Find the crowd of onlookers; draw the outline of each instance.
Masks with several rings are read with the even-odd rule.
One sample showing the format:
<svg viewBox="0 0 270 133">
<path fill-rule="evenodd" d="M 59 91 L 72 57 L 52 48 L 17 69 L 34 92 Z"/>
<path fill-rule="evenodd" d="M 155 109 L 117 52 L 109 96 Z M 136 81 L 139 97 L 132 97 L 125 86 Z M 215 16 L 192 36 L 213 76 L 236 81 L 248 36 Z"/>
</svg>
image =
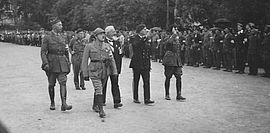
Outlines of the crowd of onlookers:
<svg viewBox="0 0 270 133">
<path fill-rule="evenodd" d="M 270 26 L 265 26 L 265 30 L 259 31 L 253 23 L 249 23 L 245 26 L 239 23 L 238 22 L 237 29 L 212 27 L 212 28 L 206 27 L 194 27 L 187 29 L 178 30 L 178 27 L 173 27 L 171 33 L 156 27 L 149 29 L 149 44 L 151 47 L 151 55 L 153 62 L 161 62 L 165 52 L 167 40 L 171 37 L 172 33 L 178 34 L 174 43 L 178 43 L 181 50 L 179 54 L 181 57 L 183 65 L 197 67 L 202 66 L 205 68 L 211 68 L 217 71 L 224 67 L 224 71 L 231 72 L 235 71 L 235 73 L 243 74 L 247 72 L 250 75 L 258 75 L 258 68 L 263 68 L 265 72 L 264 77 L 270 77 Z M 36 32 L 28 31 L 19 33 L 19 32 L 0 33 L 0 40 L 4 42 L 9 42 L 23 45 L 40 46 L 42 42 L 42 38 L 46 32 L 42 29 Z M 132 54 L 131 49 L 131 45 L 133 37 L 136 33 L 133 31 L 118 31 L 117 34 L 122 43 L 122 51 L 125 56 L 128 57 Z M 73 37 L 75 32 L 64 32 L 67 42 Z M 85 30 L 85 37 L 91 42 L 91 32 Z M 246 72 L 245 68 L 250 68 Z"/>
</svg>

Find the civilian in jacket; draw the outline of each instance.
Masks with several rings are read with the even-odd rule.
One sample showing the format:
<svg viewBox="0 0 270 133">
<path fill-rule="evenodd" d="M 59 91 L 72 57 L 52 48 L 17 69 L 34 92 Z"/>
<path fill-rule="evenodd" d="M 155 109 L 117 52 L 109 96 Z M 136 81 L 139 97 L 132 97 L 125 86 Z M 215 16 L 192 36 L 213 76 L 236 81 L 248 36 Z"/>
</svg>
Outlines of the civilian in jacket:
<svg viewBox="0 0 270 133">
<path fill-rule="evenodd" d="M 111 89 L 113 97 L 114 107 L 115 108 L 121 107 L 124 105 L 121 103 L 121 99 L 119 85 L 119 74 L 121 73 L 122 59 L 122 55 L 120 51 L 121 49 L 121 45 L 119 39 L 114 35 L 116 35 L 116 31 L 114 27 L 112 26 L 107 26 L 105 29 L 106 38 L 105 39 L 105 43 L 110 44 L 110 46 L 112 50 L 113 55 L 116 65 L 117 71 L 117 75 L 111 75 L 109 76 L 111 81 Z M 103 101 L 105 106 L 106 100 L 107 81 L 109 80 L 106 80 L 105 84 L 104 82 L 103 92 L 103 96 L 104 100 Z"/>
</svg>

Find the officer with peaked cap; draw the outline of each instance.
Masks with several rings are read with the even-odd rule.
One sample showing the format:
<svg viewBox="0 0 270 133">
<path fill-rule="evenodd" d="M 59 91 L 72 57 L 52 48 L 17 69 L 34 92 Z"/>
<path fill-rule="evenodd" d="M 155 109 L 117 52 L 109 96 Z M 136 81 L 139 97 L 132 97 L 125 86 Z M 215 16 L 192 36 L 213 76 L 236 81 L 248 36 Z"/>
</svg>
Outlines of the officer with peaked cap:
<svg viewBox="0 0 270 133">
<path fill-rule="evenodd" d="M 93 84 L 95 90 L 94 97 L 94 101 L 92 109 L 96 112 L 99 112 L 99 116 L 102 118 L 105 117 L 105 113 L 103 109 L 103 92 L 102 90 L 105 85 L 106 81 L 107 80 L 109 75 L 117 75 L 117 71 L 114 58 L 112 52 L 110 45 L 104 42 L 105 38 L 105 32 L 102 28 L 98 28 L 94 30 L 94 34 L 96 38 L 95 41 L 91 42 L 90 44 L 86 45 L 84 50 L 82 62 L 82 68 L 84 79 L 89 82 L 89 78 L 90 78 Z M 90 58 L 90 63 L 88 62 L 89 60 Z"/>
</svg>

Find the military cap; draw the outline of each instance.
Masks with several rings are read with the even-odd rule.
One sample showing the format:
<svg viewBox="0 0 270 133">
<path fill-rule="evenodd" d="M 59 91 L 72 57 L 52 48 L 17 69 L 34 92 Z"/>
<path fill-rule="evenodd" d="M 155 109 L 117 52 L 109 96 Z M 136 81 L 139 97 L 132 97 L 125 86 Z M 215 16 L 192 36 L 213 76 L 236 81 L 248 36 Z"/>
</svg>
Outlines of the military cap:
<svg viewBox="0 0 270 133">
<path fill-rule="evenodd" d="M 111 31 L 115 32 L 116 31 L 114 27 L 115 26 L 107 26 L 105 29 L 105 33 L 107 33 Z"/>
<path fill-rule="evenodd" d="M 96 37 L 98 34 L 105 33 L 105 31 L 101 28 L 96 28 L 93 32 L 93 33 Z"/>
<path fill-rule="evenodd" d="M 77 33 L 84 31 L 82 28 L 80 28 L 76 30 L 76 34 Z"/>
<path fill-rule="evenodd" d="M 52 17 L 54 18 L 51 18 L 50 23 L 52 25 L 56 24 L 57 23 L 62 21 L 58 18 L 56 17 Z"/>
<path fill-rule="evenodd" d="M 144 24 L 139 24 L 136 28 L 136 33 L 138 33 L 146 27 L 146 25 Z"/>
<path fill-rule="evenodd" d="M 243 24 L 239 23 L 237 23 L 237 25 L 243 27 Z"/>
</svg>

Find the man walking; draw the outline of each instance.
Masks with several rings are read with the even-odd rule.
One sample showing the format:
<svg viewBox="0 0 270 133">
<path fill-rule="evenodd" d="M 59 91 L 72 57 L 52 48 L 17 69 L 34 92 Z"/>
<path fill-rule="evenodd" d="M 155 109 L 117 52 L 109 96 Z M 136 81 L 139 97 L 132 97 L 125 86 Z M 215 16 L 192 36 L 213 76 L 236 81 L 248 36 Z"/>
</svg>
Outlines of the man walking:
<svg viewBox="0 0 270 133">
<path fill-rule="evenodd" d="M 102 118 L 105 117 L 105 113 L 103 109 L 103 91 L 102 91 L 104 87 L 109 75 L 117 75 L 117 71 L 114 58 L 112 52 L 110 45 L 104 42 L 105 38 L 105 31 L 100 28 L 96 28 L 93 33 L 96 38 L 96 39 L 85 47 L 83 55 L 82 64 L 82 68 L 84 79 L 89 82 L 89 78 L 90 78 L 93 84 L 95 92 L 94 95 L 94 101 L 92 109 L 96 112 L 99 112 L 99 116 Z M 90 59 L 90 65 L 88 62 Z"/>
<path fill-rule="evenodd" d="M 85 45 L 84 34 L 83 29 L 79 28 L 76 32 L 76 36 L 75 37 L 71 39 L 69 46 L 70 48 L 70 52 L 72 56 L 71 59 L 73 68 L 74 78 L 74 83 L 76 90 L 80 90 L 80 86 L 84 91 L 86 89 L 84 83 L 83 75 L 81 69 L 81 65 L 83 53 Z M 80 80 L 79 82 L 79 78 L 80 76 Z"/>
<path fill-rule="evenodd" d="M 44 36 L 41 47 L 41 49 L 42 69 L 45 71 L 48 78 L 49 86 L 48 88 L 49 92 L 50 99 L 51 101 L 50 110 L 55 110 L 55 106 L 54 95 L 55 97 L 54 87 L 57 79 L 60 86 L 60 94 L 62 103 L 61 110 L 62 111 L 71 110 L 73 106 L 67 105 L 66 101 L 67 95 L 66 85 L 67 79 L 67 75 L 70 71 L 70 63 L 69 58 L 68 47 L 63 36 L 59 33 L 62 31 L 62 24 L 60 20 L 56 18 L 56 19 L 52 20 L 52 30 L 49 34 Z"/>
<path fill-rule="evenodd" d="M 112 50 L 113 55 L 116 65 L 118 75 L 111 75 L 109 76 L 111 81 L 111 89 L 113 97 L 114 107 L 115 108 L 121 107 L 124 105 L 121 103 L 121 99 L 119 85 L 119 74 L 121 73 L 122 59 L 122 55 L 120 51 L 121 51 L 121 45 L 120 40 L 114 35 L 116 35 L 116 31 L 114 27 L 115 26 L 107 26 L 105 29 L 106 38 L 105 39 L 105 43 L 109 43 Z M 103 89 L 103 96 L 104 100 L 103 101 L 105 106 L 106 100 L 107 81 L 109 80 L 106 80 Z"/>
</svg>

